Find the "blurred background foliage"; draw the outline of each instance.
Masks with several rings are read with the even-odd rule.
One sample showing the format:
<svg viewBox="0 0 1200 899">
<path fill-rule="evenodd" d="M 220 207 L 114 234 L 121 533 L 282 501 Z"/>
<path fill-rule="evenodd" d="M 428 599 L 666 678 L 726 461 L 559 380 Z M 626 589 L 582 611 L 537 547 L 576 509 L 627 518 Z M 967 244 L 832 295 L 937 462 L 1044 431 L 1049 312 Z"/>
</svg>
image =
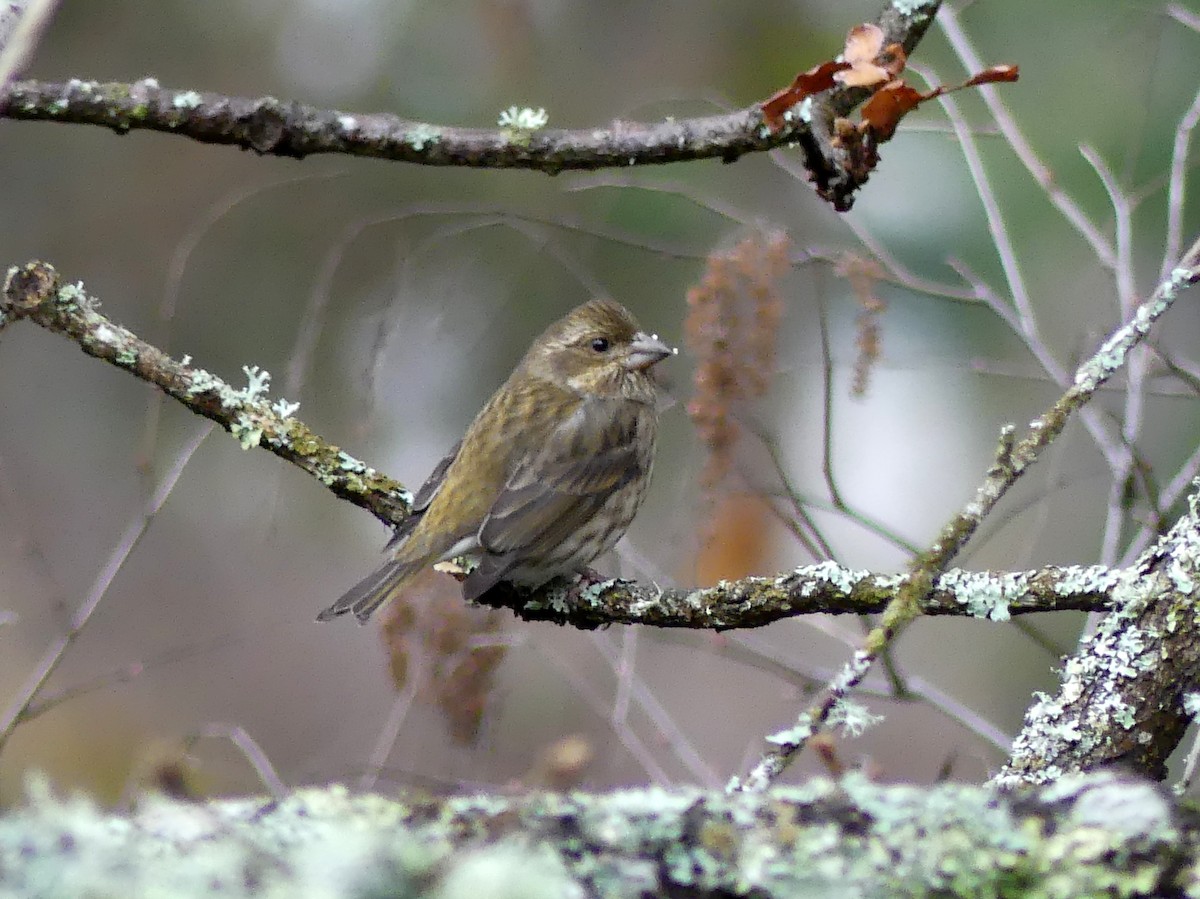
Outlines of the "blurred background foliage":
<svg viewBox="0 0 1200 899">
<path fill-rule="evenodd" d="M 991 459 L 1001 423 L 1025 423 L 1057 396 L 1024 343 L 987 307 L 872 281 L 878 343 L 863 396 L 854 396 L 863 299 L 831 261 L 844 252 L 868 258 L 856 234 L 865 234 L 919 276 L 960 287 L 951 259 L 1008 295 L 979 196 L 943 114 L 932 104 L 906 121 L 850 215 L 840 217 L 815 198 L 790 154 L 582 175 L 440 170 L 354 159 L 279 160 L 145 132 L 120 138 L 96 128 L 0 122 L 0 243 L 4 265 L 41 257 L 106 301 L 103 311 L 153 342 L 239 384 L 243 364 L 271 370 L 274 394 L 302 402 L 298 416 L 328 439 L 415 488 L 545 323 L 596 292 L 617 296 L 652 330 L 683 343 L 688 291 L 704 279 L 707 257 L 763 232 L 786 234 L 792 263 L 770 286 L 782 309 L 767 392 L 734 410 L 743 432 L 720 496 L 706 487 L 707 452 L 686 414 L 695 356 L 671 362 L 674 391 L 650 499 L 609 569 L 664 584 L 779 571 L 813 559 L 761 497 L 781 486 L 757 433 L 767 437 L 796 491 L 823 502 L 821 306 L 827 315 L 832 371 L 832 463 L 845 500 L 919 546 L 968 498 Z M 435 789 L 522 784 L 605 786 L 654 780 L 721 784 L 798 712 L 806 685 L 842 660 L 861 632 L 855 619 L 807 619 L 722 636 L 611 629 L 594 635 L 464 612 L 444 576 L 383 628 L 314 624 L 314 614 L 375 564 L 386 534 L 376 522 L 270 456 L 215 433 L 202 444 L 48 690 L 94 686 L 20 728 L 0 759 L 0 801 L 14 801 L 33 767 L 113 801 L 196 735 L 218 721 L 244 727 L 289 784 L 340 779 Z M 546 107 L 553 127 L 700 114 L 755 102 L 839 49 L 846 29 L 877 14 L 878 2 L 469 0 L 281 0 L 131 3 L 64 3 L 28 74 L 49 80 L 158 78 L 164 86 L 280 98 L 455 124 L 490 125 L 508 105 Z M 19 617 L 0 629 L 0 694 L 7 703 L 96 578 L 127 525 L 203 423 L 123 373 L 84 357 L 62 339 L 23 325 L 0 336 L 0 607 Z M 998 89 L 1056 183 L 1111 235 L 1113 208 L 1078 145 L 1091 145 L 1139 205 L 1133 220 L 1137 291 L 1149 292 L 1160 268 L 1171 139 L 1200 82 L 1200 38 L 1157 3 L 1103 0 L 1080 4 L 979 0 L 958 13 L 984 62 L 1020 64 L 1021 82 Z M 1071 647 L 1081 616 L 1039 618 L 1040 643 L 1010 626 L 960 621 L 922 621 L 903 638 L 894 659 L 908 686 L 937 702 L 866 701 L 888 720 L 860 738 L 836 742 L 840 758 L 889 779 L 982 778 L 1004 758 L 995 740 L 1016 732 L 1031 691 L 1053 686 L 1054 646 Z M 1050 351 L 1068 368 L 1119 321 L 1114 281 L 997 136 L 979 96 L 960 95 Z M 960 563 L 999 570 L 1098 560 L 1110 477 L 1086 430 L 1075 424 L 1006 502 Z M 1141 448 L 1165 481 L 1195 448 L 1200 409 L 1193 393 L 1165 380 L 1151 385 Z M 883 572 L 902 569 L 906 552 L 843 515 L 812 510 L 839 561 Z M 256 773 L 233 745 L 217 738 L 190 746 L 191 790 L 220 793 L 261 790 Z M 960 81 L 965 71 L 936 25 L 913 58 L 939 81 Z M 1200 321 L 1191 303 L 1173 311 L 1160 343 L 1186 359 Z M 811 754 L 789 776 L 805 777 L 822 767 Z"/>
</svg>

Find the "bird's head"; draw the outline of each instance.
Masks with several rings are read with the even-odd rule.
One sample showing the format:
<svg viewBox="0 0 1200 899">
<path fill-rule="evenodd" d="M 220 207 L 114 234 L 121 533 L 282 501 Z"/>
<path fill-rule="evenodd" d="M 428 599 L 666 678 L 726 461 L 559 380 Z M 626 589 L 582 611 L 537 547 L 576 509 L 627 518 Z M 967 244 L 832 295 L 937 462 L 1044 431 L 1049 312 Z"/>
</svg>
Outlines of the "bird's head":
<svg viewBox="0 0 1200 899">
<path fill-rule="evenodd" d="M 532 344 L 520 367 L 531 375 L 553 381 L 563 387 L 584 396 L 619 397 L 650 403 L 654 402 L 656 391 L 649 369 L 677 351 L 654 335 L 643 332 L 628 310 L 613 300 L 599 299 L 584 303 L 550 326 Z"/>
</svg>

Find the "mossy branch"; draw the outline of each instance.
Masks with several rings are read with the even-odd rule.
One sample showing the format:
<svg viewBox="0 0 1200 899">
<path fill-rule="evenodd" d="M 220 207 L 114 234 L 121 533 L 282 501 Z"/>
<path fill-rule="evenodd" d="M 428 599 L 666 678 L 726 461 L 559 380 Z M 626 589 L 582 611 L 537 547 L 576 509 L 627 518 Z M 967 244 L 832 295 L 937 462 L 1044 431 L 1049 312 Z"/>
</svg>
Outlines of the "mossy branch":
<svg viewBox="0 0 1200 899">
<path fill-rule="evenodd" d="M 192 411 L 211 420 L 238 438 L 244 449 L 261 446 L 317 478 L 336 495 L 366 509 L 388 524 L 400 521 L 409 513 L 411 494 L 394 481 L 317 436 L 291 414 L 297 407 L 282 400 L 270 401 L 265 398 L 269 376 L 255 367 L 245 367 L 248 387 L 236 389 L 216 375 L 190 364 L 190 359 L 176 360 L 98 312 L 99 301 L 87 294 L 81 283 L 63 284 L 53 266 L 37 261 L 9 269 L 0 301 L 0 328 L 17 319 L 26 319 L 74 340 L 85 353 L 114 365 L 154 385 Z"/>
</svg>

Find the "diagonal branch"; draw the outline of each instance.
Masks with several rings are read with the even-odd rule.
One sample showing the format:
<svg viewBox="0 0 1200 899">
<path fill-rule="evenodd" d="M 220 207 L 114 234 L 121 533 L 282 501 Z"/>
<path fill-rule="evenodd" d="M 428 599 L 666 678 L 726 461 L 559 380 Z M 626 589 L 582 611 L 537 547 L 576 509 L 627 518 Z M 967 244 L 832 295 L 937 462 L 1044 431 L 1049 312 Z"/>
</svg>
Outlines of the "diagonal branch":
<svg viewBox="0 0 1200 899">
<path fill-rule="evenodd" d="M 409 511 L 412 496 L 398 484 L 319 437 L 291 415 L 299 406 L 280 400 L 270 403 L 264 397 L 270 375 L 253 366 L 244 368 L 250 385 L 238 390 L 213 374 L 190 365 L 190 358 L 174 359 L 96 311 L 99 302 L 85 293 L 81 283 L 63 285 L 56 270 L 46 263 L 32 262 L 9 269 L 0 303 L 0 329 L 12 320 L 27 319 L 74 340 L 85 353 L 110 363 L 148 381 L 196 413 L 210 419 L 238 438 L 246 450 L 260 445 L 317 478 L 336 495 L 368 510 L 388 524 L 402 521 Z"/>
</svg>

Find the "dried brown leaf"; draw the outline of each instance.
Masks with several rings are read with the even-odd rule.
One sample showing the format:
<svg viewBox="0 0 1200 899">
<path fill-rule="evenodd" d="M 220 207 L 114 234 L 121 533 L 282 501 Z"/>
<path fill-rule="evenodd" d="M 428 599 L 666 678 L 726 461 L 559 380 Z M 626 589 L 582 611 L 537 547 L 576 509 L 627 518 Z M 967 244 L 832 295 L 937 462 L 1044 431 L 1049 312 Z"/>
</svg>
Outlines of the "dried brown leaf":
<svg viewBox="0 0 1200 899">
<path fill-rule="evenodd" d="M 761 105 L 764 122 L 772 132 L 777 132 L 784 126 L 783 116 L 787 111 L 810 95 L 826 90 L 835 86 L 834 76 L 839 72 L 850 67 L 848 62 L 828 61 L 797 75 L 791 85 L 775 93 Z"/>
</svg>

